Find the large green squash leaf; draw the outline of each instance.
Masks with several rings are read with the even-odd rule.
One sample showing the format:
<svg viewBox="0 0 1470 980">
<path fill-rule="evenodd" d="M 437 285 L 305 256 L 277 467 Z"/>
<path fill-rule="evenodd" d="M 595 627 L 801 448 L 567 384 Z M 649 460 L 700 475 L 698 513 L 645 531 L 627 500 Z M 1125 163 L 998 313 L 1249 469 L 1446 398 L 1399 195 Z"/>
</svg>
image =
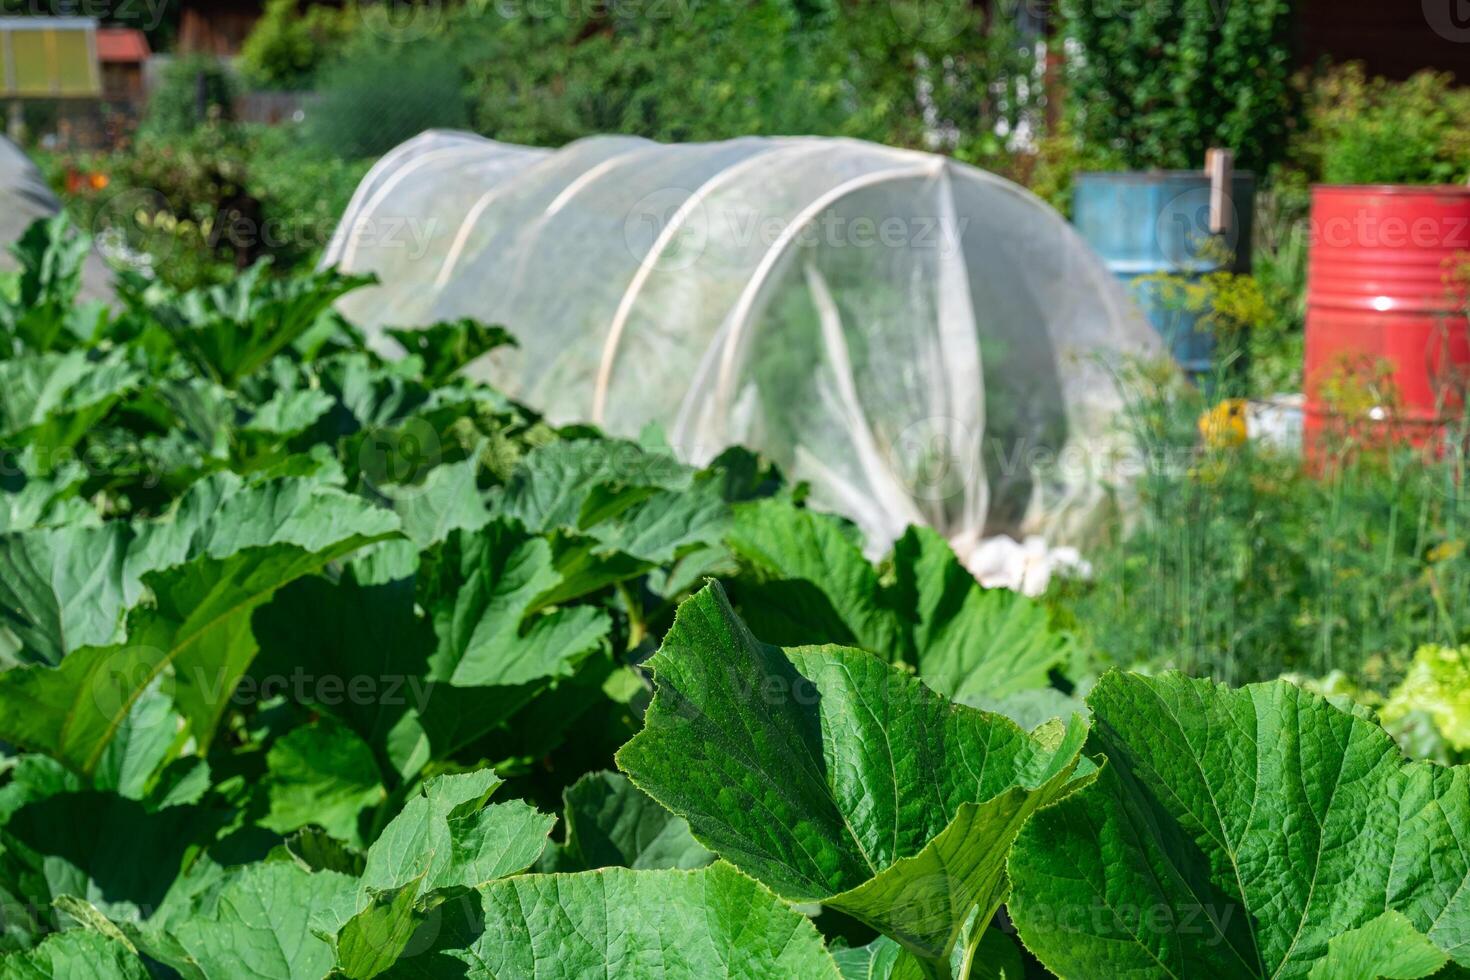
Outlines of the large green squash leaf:
<svg viewBox="0 0 1470 980">
<path fill-rule="evenodd" d="M 0 535 L 0 616 L 13 639 L 7 659 L 14 663 L 58 664 L 66 653 L 81 646 L 103 644 L 118 639 L 123 611 L 138 599 L 142 585 L 128 574 L 128 552 L 132 539 L 130 526 L 123 522 L 113 522 L 101 527 L 71 526 L 35 529 Z"/>
<path fill-rule="evenodd" d="M 425 920 L 417 906 L 421 885 L 420 877 L 395 888 L 368 891 L 366 903 L 329 937 L 323 934 L 333 948 L 335 964 L 334 974 L 361 980 L 370 980 L 392 967 L 408 947 Z"/>
<path fill-rule="evenodd" d="M 420 561 L 419 598 L 433 621 L 439 645 L 430 659 L 430 678 L 460 687 L 492 687 L 517 688 L 529 682 L 570 673 L 572 666 L 598 646 L 611 628 L 607 614 L 586 605 L 531 615 L 561 581 L 545 538 L 529 536 L 518 524 L 498 519 L 476 533 L 458 531 Z"/>
<path fill-rule="evenodd" d="M 554 604 L 647 574 L 650 589 L 661 597 L 677 597 L 729 558 L 722 541 L 731 523 L 731 502 L 767 492 L 767 472 L 746 452 L 730 449 L 701 471 L 677 462 L 669 452 L 620 440 L 581 438 L 543 444 L 531 450 L 516 466 L 506 485 L 491 494 L 496 512 L 519 520 L 530 532 L 547 536 L 562 583 L 542 600 Z"/>
<path fill-rule="evenodd" d="M 978 922 L 978 914 L 968 922 L 950 958 L 951 975 L 968 980 L 1024 980 L 1026 974 L 1019 948 L 1014 939 L 997 929 Z M 884 935 L 865 946 L 834 951 L 834 956 L 845 980 L 897 980 L 914 975 L 911 961 L 906 958 L 902 946 Z M 978 927 L 984 934 L 976 936 L 972 933 Z"/>
<path fill-rule="evenodd" d="M 546 872 L 576 872 L 608 867 L 628 867 L 636 870 L 671 869 L 690 869 L 707 866 L 715 857 L 691 836 L 687 822 L 642 792 L 620 773 L 596 772 L 586 774 L 564 792 L 565 841 L 548 849 L 537 869 Z"/>
<path fill-rule="evenodd" d="M 138 802 L 109 793 L 86 790 L 56 792 L 29 800 L 7 816 L 0 838 L 12 859 L 33 871 L 29 899 L 42 905 L 65 894 L 87 900 L 116 920 L 138 920 L 159 906 L 189 860 L 193 850 L 209 843 L 229 817 L 221 811 L 186 805 L 153 810 Z"/>
<path fill-rule="evenodd" d="M 590 976 L 643 977 L 696 980 L 712 977 L 753 980 L 787 976 L 804 980 L 837 980 L 839 972 L 813 924 L 762 886 L 724 863 L 699 871 L 635 871 L 617 868 L 567 875 L 530 875 L 497 881 L 481 891 L 486 929 L 470 948 L 448 953 L 467 967 L 461 975 L 478 980 L 511 976 L 528 980 L 577 980 Z"/>
<path fill-rule="evenodd" d="M 802 509 L 784 499 L 774 498 L 737 505 L 728 544 L 743 565 L 733 586 L 739 608 L 758 634 L 783 645 L 833 641 L 864 648 L 892 662 L 910 663 L 929 687 L 959 701 L 989 701 L 1048 685 L 1048 672 L 1068 654 L 1072 640 L 1050 626 L 1047 609 L 1033 600 L 1007 590 L 982 588 L 956 557 L 947 542 L 930 528 L 910 527 L 895 545 L 892 557 L 893 581 L 886 584 L 864 555 L 853 529 L 839 518 Z"/>
<path fill-rule="evenodd" d="M 1123 975 L 1197 977 L 1305 977 L 1331 955 L 1332 942 L 1395 912 L 1461 965 L 1470 963 L 1470 857 L 1462 844 L 1470 819 L 1470 769 L 1406 762 L 1394 742 L 1365 711 L 1347 711 L 1284 681 L 1232 689 L 1172 673 L 1155 677 L 1115 673 L 1104 676 L 1088 699 L 1096 723 L 1087 747 L 1109 759 L 1094 785 L 1036 816 L 1022 833 L 1009 860 L 1014 892 L 1008 907 L 1025 943 L 1050 968 L 1066 976 Z M 1388 959 L 1367 969 L 1388 973 Z"/>
<path fill-rule="evenodd" d="M 385 332 L 423 363 L 422 373 L 425 383 L 436 386 L 446 383 L 461 369 L 496 348 L 517 345 L 515 338 L 502 327 L 486 325 L 467 318 L 454 321 L 446 321 L 415 329 L 390 329 Z"/>
<path fill-rule="evenodd" d="M 279 390 L 252 411 L 250 418 L 240 427 L 242 436 L 263 436 L 286 437 L 297 435 L 311 427 L 335 404 L 331 396 L 318 389 Z"/>
<path fill-rule="evenodd" d="M 0 956 L 0 980 L 148 980 L 149 974 L 141 959 L 121 942 L 90 930 L 77 929 L 49 936 L 33 949 Z"/>
<path fill-rule="evenodd" d="M 4 355 L 13 356 L 12 347 L 45 350 L 91 340 L 108 316 L 107 309 L 97 310 L 100 303 L 77 304 L 84 266 L 91 249 L 91 237 L 76 233 L 75 227 L 64 213 L 36 219 L 8 249 L 19 268 L 13 279 L 14 295 L 0 288 L 0 334 L 5 336 Z"/>
<path fill-rule="evenodd" d="M 1049 670 L 1068 654 L 1072 640 L 1050 626 L 1047 607 L 1011 590 L 982 588 L 956 557 L 948 543 L 930 528 L 911 527 L 895 545 L 893 560 L 899 597 L 894 603 L 910 615 L 915 664 L 926 684 L 955 700 L 1000 699 L 1021 691 L 1046 688 Z"/>
<path fill-rule="evenodd" d="M 833 647 L 782 649 L 760 643 L 736 616 L 716 583 L 684 603 L 658 654 L 649 662 L 657 687 L 641 733 L 620 751 L 617 761 L 639 787 L 690 823 L 695 839 L 790 900 L 826 903 L 869 923 L 903 944 L 933 972 L 943 973 L 962 926 L 977 910 L 984 923 L 1004 899 L 1004 856 L 1019 829 L 1034 811 L 1069 794 L 1081 781 L 1078 752 L 1085 729 L 1080 720 L 1044 740 L 1029 735 L 1006 719 L 950 703 L 907 674 L 862 651 Z"/>
<path fill-rule="evenodd" d="M 386 770 L 406 776 L 427 762 L 427 737 L 416 719 L 433 704 L 442 687 L 427 679 L 427 659 L 436 644 L 430 623 L 416 613 L 413 580 L 400 580 L 381 585 L 360 585 L 350 569 L 336 583 L 314 575 L 289 584 L 255 614 L 253 624 L 262 651 L 252 668 L 252 681 L 262 688 L 278 686 L 308 706 L 329 710 L 371 746 Z M 297 672 L 310 681 L 297 688 L 287 683 Z M 361 695 L 351 696 L 353 681 Z"/>
<path fill-rule="evenodd" d="M 386 795 L 371 747 L 349 728 L 327 717 L 291 730 L 274 743 L 267 754 L 266 789 L 270 811 L 258 822 L 283 835 L 310 825 L 319 826 L 334 837 L 361 848 L 364 844 L 358 818 L 363 811 L 383 803 Z"/>
<path fill-rule="evenodd" d="M 1326 956 L 1316 962 L 1309 973 L 1309 980 L 1414 980 L 1438 973 L 1448 962 L 1448 955 L 1436 947 L 1400 912 L 1388 911 L 1364 925 L 1329 940 Z"/>
<path fill-rule="evenodd" d="M 156 304 L 151 312 L 167 331 L 179 351 L 198 372 L 232 388 L 308 332 L 339 296 L 372 280 L 343 275 L 331 269 L 283 279 L 267 277 L 265 266 L 257 264 L 230 283 L 191 291 L 174 300 Z"/>
<path fill-rule="evenodd" d="M 476 532 L 454 530 L 444 543 L 423 554 L 416 577 L 378 585 L 361 585 L 351 570 L 334 583 L 312 578 L 293 584 L 260 612 L 255 621 L 265 653 L 256 671 L 261 683 L 302 671 L 317 682 L 292 693 L 334 712 L 372 746 L 387 770 L 408 777 L 432 757 L 443 758 L 501 724 L 551 684 L 569 677 L 604 641 L 611 624 L 606 612 L 583 604 L 543 610 L 546 593 L 566 586 L 552 562 L 546 539 L 529 535 L 513 522 L 498 519 Z M 368 696 L 348 699 L 340 695 L 350 681 L 359 683 Z M 323 678 L 336 679 L 330 704 L 320 690 Z"/>
<path fill-rule="evenodd" d="M 245 548 L 289 543 L 309 551 L 325 550 L 350 537 L 383 537 L 400 529 L 396 516 L 362 499 L 310 478 L 290 477 L 251 484 L 230 473 L 218 473 L 194 484 L 165 518 L 135 524 L 138 541 L 130 550 L 130 570 L 133 574 L 168 567 L 202 554 L 221 559 Z"/>
<path fill-rule="evenodd" d="M 634 443 L 621 440 L 577 439 L 552 442 L 534 449 L 522 461 L 501 495 L 500 505 L 504 513 L 514 516 L 532 530 L 545 531 L 560 527 L 579 531 L 624 511 L 657 490 L 684 490 L 690 485 L 694 471 L 667 454 L 648 452 Z"/>
<path fill-rule="evenodd" d="M 281 980 L 322 980 L 335 962 L 329 945 L 312 929 L 352 892 L 352 880 L 334 872 L 309 873 L 289 861 L 250 865 L 230 876 L 215 899 L 210 914 L 200 910 L 171 929 L 172 939 L 188 958 L 186 963 L 173 963 L 176 969 L 192 971 L 203 980 L 233 980 L 240 977 L 269 977 Z"/>
<path fill-rule="evenodd" d="M 380 488 L 402 521 L 404 532 L 417 548 L 425 548 L 442 541 L 455 529 L 474 530 L 485 525 L 490 518 L 488 506 L 476 483 L 478 463 L 474 458 L 434 467 L 420 484 Z"/>
<path fill-rule="evenodd" d="M 472 888 L 531 866 L 544 849 L 555 819 L 519 801 L 487 805 L 487 801 L 503 781 L 490 769 L 434 778 L 411 797 L 368 852 L 361 885 L 368 888 L 391 889 L 422 878 L 422 892 L 456 888 Z"/>
<path fill-rule="evenodd" d="M 877 572 L 863 554 L 856 530 L 841 519 L 799 508 L 781 497 L 738 504 L 727 543 L 747 571 L 737 586 L 737 594 L 753 629 L 772 642 L 789 646 L 824 641 L 858 646 L 895 662 L 905 657 L 901 622 L 880 585 Z"/>
<path fill-rule="evenodd" d="M 518 801 L 487 805 L 488 799 L 502 782 L 492 770 L 484 769 L 473 772 L 432 778 L 411 797 L 368 852 L 355 899 L 333 926 L 322 931 L 335 951 L 336 966 L 347 976 L 366 980 L 388 968 L 408 945 L 424 919 L 451 893 L 472 889 L 530 867 L 543 852 L 555 818 Z"/>
<path fill-rule="evenodd" d="M 698 472 L 663 453 L 647 451 L 633 443 L 619 440 L 585 439 L 554 442 L 530 451 L 497 500 L 500 511 L 521 521 L 531 531 L 544 533 L 559 530 L 574 532 L 595 540 L 599 553 L 625 555 L 647 564 L 666 563 L 693 548 L 718 541 L 729 525 L 730 512 L 720 471 Z"/>
<path fill-rule="evenodd" d="M 60 354 L 52 353 L 0 360 L 0 440 L 11 445 L 25 441 L 35 450 L 42 475 L 50 473 L 64 451 L 76 445 L 124 394 L 142 380 L 143 375 L 122 351 L 103 355 L 78 350 Z"/>
<path fill-rule="evenodd" d="M 100 518 L 89 502 L 78 495 L 88 473 L 78 462 L 53 467 L 50 477 L 24 476 L 36 469 L 21 460 L 15 461 L 18 471 L 0 475 L 0 532 L 10 532 L 34 528 L 67 525 L 79 526 L 100 523 Z"/>
<path fill-rule="evenodd" d="M 311 573 L 371 540 L 344 528 L 344 537 L 321 551 L 307 551 L 290 544 L 247 549 L 222 559 L 202 557 L 178 567 L 144 576 L 155 604 L 136 607 L 128 618 L 126 643 L 78 649 L 64 658 L 58 667 L 26 666 L 0 673 L 0 738 L 49 754 L 85 774 L 94 771 L 144 693 L 162 683 L 201 752 L 206 749 L 240 678 L 258 649 L 250 627 L 251 613 L 286 583 Z"/>
<path fill-rule="evenodd" d="M 223 559 L 243 549 L 288 543 L 312 552 L 336 549 L 343 540 L 384 536 L 399 528 L 395 516 L 360 499 L 307 479 L 283 479 L 250 486 L 233 474 L 223 473 L 195 483 L 166 516 L 157 520 L 109 523 L 100 527 L 70 526 L 0 535 L 0 614 L 19 643 L 13 660 L 54 665 L 72 650 L 120 641 L 123 613 L 135 605 L 143 593 L 143 576 L 202 556 Z"/>
<path fill-rule="evenodd" d="M 159 787 L 160 770 L 177 756 L 187 738 L 170 698 L 158 683 L 142 693 L 119 725 L 92 773 L 92 784 L 95 789 L 109 789 L 128 799 L 144 800 L 151 798 Z M 183 791 L 183 787 L 163 787 L 165 799 L 171 788 Z M 207 767 L 203 760 L 196 760 L 198 765 Z"/>
<path fill-rule="evenodd" d="M 378 451 L 391 447 L 374 445 L 378 436 L 386 434 L 393 443 L 397 441 L 388 427 L 414 420 L 414 413 L 423 408 L 432 393 L 416 380 L 364 352 L 353 351 L 333 356 L 315 365 L 315 380 L 338 404 L 314 431 L 324 441 L 333 442 L 340 437 L 360 432 L 369 439 L 360 443 L 352 456 L 361 464 L 365 452 L 371 464 L 385 461 Z M 397 452 L 389 454 L 398 459 Z"/>
</svg>

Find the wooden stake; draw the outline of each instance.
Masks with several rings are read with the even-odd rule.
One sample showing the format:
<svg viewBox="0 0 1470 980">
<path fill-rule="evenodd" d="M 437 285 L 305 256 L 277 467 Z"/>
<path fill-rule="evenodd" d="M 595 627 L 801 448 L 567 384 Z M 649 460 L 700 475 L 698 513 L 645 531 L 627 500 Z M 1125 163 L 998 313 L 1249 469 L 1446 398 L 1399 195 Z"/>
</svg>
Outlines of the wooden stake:
<svg viewBox="0 0 1470 980">
<path fill-rule="evenodd" d="M 1232 229 L 1234 213 L 1231 191 L 1233 180 L 1233 150 L 1218 148 L 1207 149 L 1205 171 L 1210 180 L 1210 203 L 1209 226 L 1212 234 L 1228 234 Z"/>
</svg>

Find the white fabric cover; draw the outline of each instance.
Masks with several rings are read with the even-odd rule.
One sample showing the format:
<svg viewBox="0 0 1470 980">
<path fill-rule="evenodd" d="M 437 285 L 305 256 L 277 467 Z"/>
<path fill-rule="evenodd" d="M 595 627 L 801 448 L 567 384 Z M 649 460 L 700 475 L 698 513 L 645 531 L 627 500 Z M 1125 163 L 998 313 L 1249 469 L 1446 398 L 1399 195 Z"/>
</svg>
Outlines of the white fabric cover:
<svg viewBox="0 0 1470 980">
<path fill-rule="evenodd" d="M 838 138 L 746 138 L 717 143 L 665 145 L 630 137 L 590 137 L 554 151 L 511 146 L 459 133 L 427 132 L 391 152 L 363 179 L 323 261 L 382 281 L 343 299 L 342 310 L 385 350 L 395 349 L 381 329 L 469 317 L 509 327 L 521 346 L 489 356 L 473 370 L 558 423 L 589 421 L 629 437 L 655 422 L 683 457 L 701 464 L 732 443 L 756 448 L 813 488 L 813 502 L 854 518 L 879 553 L 911 522 L 940 528 L 964 554 L 987 533 L 1041 531 L 1053 540 L 1075 538 L 1077 523 L 1102 498 L 1097 464 L 1119 402 L 1111 371 L 1122 356 L 1155 356 L 1158 341 L 1099 260 L 1059 215 L 1019 186 L 943 157 Z"/>
</svg>

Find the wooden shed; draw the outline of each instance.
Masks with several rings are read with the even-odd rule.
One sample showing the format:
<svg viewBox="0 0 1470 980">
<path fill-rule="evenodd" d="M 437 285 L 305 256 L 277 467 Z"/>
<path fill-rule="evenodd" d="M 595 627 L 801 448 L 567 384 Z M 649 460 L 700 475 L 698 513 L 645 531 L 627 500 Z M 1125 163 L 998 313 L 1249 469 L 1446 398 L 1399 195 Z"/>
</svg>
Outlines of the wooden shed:
<svg viewBox="0 0 1470 980">
<path fill-rule="evenodd" d="M 219 57 L 232 57 L 238 54 L 250 32 L 263 13 L 263 3 L 255 0 L 192 0 L 181 8 L 177 46 L 179 54 L 207 54 Z"/>
<path fill-rule="evenodd" d="M 96 32 L 96 45 L 101 74 L 103 100 L 111 103 L 137 107 L 145 101 L 145 66 L 152 52 L 146 37 L 139 29 L 103 27 Z"/>
</svg>

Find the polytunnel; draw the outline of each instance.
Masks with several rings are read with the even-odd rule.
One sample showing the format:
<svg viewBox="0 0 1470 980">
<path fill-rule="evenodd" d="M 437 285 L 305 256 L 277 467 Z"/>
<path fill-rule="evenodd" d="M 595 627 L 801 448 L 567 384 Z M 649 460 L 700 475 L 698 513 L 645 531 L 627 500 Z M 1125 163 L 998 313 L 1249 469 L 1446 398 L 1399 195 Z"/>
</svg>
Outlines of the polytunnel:
<svg viewBox="0 0 1470 980">
<path fill-rule="evenodd" d="M 1071 540 L 1103 494 L 1099 470 L 1120 404 L 1114 373 L 1123 358 L 1158 356 L 1158 341 L 1096 257 L 1057 212 L 1009 181 L 943 157 L 845 139 L 753 138 L 670 146 L 632 137 L 594 137 L 554 151 L 510 145 L 461 133 L 429 131 L 388 153 L 362 180 L 322 261 L 381 281 L 344 298 L 341 310 L 386 352 L 397 348 L 382 330 L 470 317 L 507 326 L 521 343 L 488 356 L 471 371 L 560 423 L 589 422 L 630 438 L 656 423 L 681 456 L 700 464 L 733 443 L 756 449 L 811 486 L 813 504 L 851 516 L 880 552 L 910 523 L 928 523 L 945 533 L 963 556 L 984 534 L 1036 532 Z"/>
</svg>

